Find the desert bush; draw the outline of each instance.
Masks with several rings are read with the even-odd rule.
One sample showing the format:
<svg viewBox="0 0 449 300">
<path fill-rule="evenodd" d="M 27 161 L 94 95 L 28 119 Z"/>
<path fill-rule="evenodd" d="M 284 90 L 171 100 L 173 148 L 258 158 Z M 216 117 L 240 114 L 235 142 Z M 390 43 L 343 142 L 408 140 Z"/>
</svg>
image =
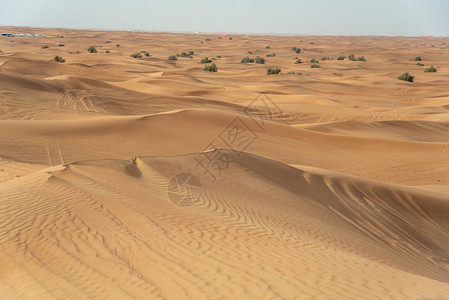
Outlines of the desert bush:
<svg viewBox="0 0 449 300">
<path fill-rule="evenodd" d="M 189 53 L 183 52 L 180 54 L 175 54 L 179 57 L 183 57 L 192 58 L 192 57 Z"/>
<path fill-rule="evenodd" d="M 116 47 L 120 47 L 120 44 L 116 44 Z"/>
<path fill-rule="evenodd" d="M 255 59 L 255 63 L 260 64 L 265 64 L 265 58 L 257 56 Z"/>
<path fill-rule="evenodd" d="M 336 59 L 339 60 L 343 60 L 347 57 L 345 56 L 340 56 Z"/>
<path fill-rule="evenodd" d="M 134 58 L 142 58 L 141 54 L 139 53 L 136 53 L 129 55 Z"/>
<path fill-rule="evenodd" d="M 106 50 L 105 53 L 110 53 L 110 51 L 108 50 Z"/>
<path fill-rule="evenodd" d="M 58 47 L 64 47 L 66 45 L 62 44 L 58 44 Z"/>
<path fill-rule="evenodd" d="M 200 63 L 204 64 L 207 63 L 211 63 L 212 61 L 207 57 L 205 57 L 201 59 Z"/>
<path fill-rule="evenodd" d="M 205 41 L 211 41 L 211 39 L 210 38 L 206 38 Z"/>
<path fill-rule="evenodd" d="M 95 47 L 94 46 L 90 46 L 87 51 L 90 53 L 97 53 L 97 51 Z"/>
<path fill-rule="evenodd" d="M 416 64 L 419 66 L 423 66 L 425 65 L 419 62 Z"/>
<path fill-rule="evenodd" d="M 301 59 L 297 59 L 295 62 L 295 64 L 299 64 L 302 63 Z"/>
<path fill-rule="evenodd" d="M 173 61 L 177 60 L 177 57 L 174 55 L 169 55 L 168 58 L 168 60 L 173 60 Z"/>
<path fill-rule="evenodd" d="M 222 58 L 222 56 L 220 55 L 215 56 L 218 58 Z"/>
<path fill-rule="evenodd" d="M 58 38 L 64 38 L 64 36 L 60 35 L 58 35 Z"/>
<path fill-rule="evenodd" d="M 319 63 L 319 61 L 314 58 L 313 58 L 309 61 L 312 63 Z"/>
<path fill-rule="evenodd" d="M 46 45 L 45 45 L 41 47 L 43 48 L 41 49 L 48 49 L 50 47 Z"/>
<path fill-rule="evenodd" d="M 267 57 L 274 57 L 277 55 L 275 53 L 271 53 L 270 55 L 270 53 L 265 56 Z"/>
<path fill-rule="evenodd" d="M 422 61 L 421 57 L 419 56 L 416 57 L 412 60 L 417 61 Z"/>
<path fill-rule="evenodd" d="M 229 40 L 232 40 L 232 37 L 229 37 Z"/>
<path fill-rule="evenodd" d="M 268 75 L 275 74 L 279 74 L 281 71 L 281 69 L 277 68 L 269 68 L 267 69 L 267 73 Z"/>
<path fill-rule="evenodd" d="M 311 64 L 311 68 L 321 68 L 321 66 L 317 64 L 313 64 L 312 66 Z"/>
<path fill-rule="evenodd" d="M 413 82 L 414 80 L 414 76 L 410 75 L 407 71 L 406 73 L 404 73 L 397 78 L 400 80 L 406 81 L 410 82 Z"/>
<path fill-rule="evenodd" d="M 266 48 L 264 49 L 270 49 L 270 46 L 268 45 L 264 47 Z"/>
<path fill-rule="evenodd" d="M 332 59 L 328 56 L 323 56 L 321 59 L 323 61 Z"/>
<path fill-rule="evenodd" d="M 355 61 L 356 59 L 354 55 L 352 54 L 348 56 L 348 59 L 351 61 Z"/>
<path fill-rule="evenodd" d="M 365 57 L 363 56 L 361 56 L 357 58 L 356 61 L 366 61 Z"/>
<path fill-rule="evenodd" d="M 437 69 L 433 66 L 430 67 L 425 69 L 424 72 L 437 72 Z"/>
<path fill-rule="evenodd" d="M 188 54 L 192 56 L 193 54 L 194 56 L 194 51 L 189 51 Z"/>
<path fill-rule="evenodd" d="M 63 58 L 59 56 L 55 56 L 53 60 L 58 63 L 64 63 L 65 62 L 65 58 L 64 60 Z"/>
<path fill-rule="evenodd" d="M 213 72 L 217 72 L 218 71 L 218 67 L 214 64 L 216 63 L 212 63 L 211 65 L 205 65 L 203 69 L 205 71 Z"/>
<path fill-rule="evenodd" d="M 104 43 L 108 44 L 113 43 L 111 41 L 107 41 Z"/>
<path fill-rule="evenodd" d="M 253 52 L 251 51 L 246 52 L 249 54 L 253 54 Z"/>
<path fill-rule="evenodd" d="M 250 58 L 247 56 L 245 57 L 241 60 L 241 63 L 254 63 L 254 59 L 252 58 Z"/>
</svg>

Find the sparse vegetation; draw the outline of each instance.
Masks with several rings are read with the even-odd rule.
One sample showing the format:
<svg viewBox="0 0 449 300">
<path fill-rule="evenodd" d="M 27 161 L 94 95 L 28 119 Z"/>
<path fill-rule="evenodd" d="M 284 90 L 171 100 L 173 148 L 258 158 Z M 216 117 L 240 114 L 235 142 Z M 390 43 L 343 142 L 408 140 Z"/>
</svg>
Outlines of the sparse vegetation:
<svg viewBox="0 0 449 300">
<path fill-rule="evenodd" d="M 58 44 L 58 47 L 64 47 L 66 45 L 62 44 Z"/>
<path fill-rule="evenodd" d="M 116 44 L 116 47 L 120 47 L 120 44 Z"/>
<path fill-rule="evenodd" d="M 404 73 L 397 78 L 400 80 L 406 81 L 410 82 L 413 82 L 414 80 L 414 76 L 410 75 L 407 71 L 406 73 Z"/>
<path fill-rule="evenodd" d="M 108 50 L 106 50 L 105 53 L 110 53 L 110 51 Z"/>
<path fill-rule="evenodd" d="M 267 71 L 267 75 L 278 74 L 282 71 L 281 70 L 280 68 L 268 68 Z"/>
<path fill-rule="evenodd" d="M 359 56 L 361 57 L 355 58 L 356 57 L 352 54 L 348 56 L 348 59 L 351 61 L 366 61 L 365 57 L 363 56 Z"/>
<path fill-rule="evenodd" d="M 302 63 L 301 59 L 297 59 L 295 62 L 295 64 L 299 64 Z"/>
<path fill-rule="evenodd" d="M 213 72 L 217 72 L 218 70 L 218 68 L 215 63 L 210 64 L 212 65 L 205 65 L 203 69 L 205 71 Z"/>
<path fill-rule="evenodd" d="M 204 64 L 213 62 L 207 57 L 205 57 L 201 59 L 200 63 Z"/>
<path fill-rule="evenodd" d="M 232 40 L 232 37 L 229 37 L 229 40 Z"/>
<path fill-rule="evenodd" d="M 134 58 L 142 58 L 141 54 L 139 53 L 136 53 L 129 55 Z"/>
<path fill-rule="evenodd" d="M 292 47 L 292 50 L 297 53 L 299 53 L 297 54 L 301 53 L 301 49 L 296 47 Z"/>
<path fill-rule="evenodd" d="M 265 58 L 257 56 L 255 59 L 255 63 L 260 64 L 265 64 Z"/>
<path fill-rule="evenodd" d="M 270 46 L 268 45 L 264 47 L 266 48 L 264 49 L 270 49 Z"/>
<path fill-rule="evenodd" d="M 57 63 L 63 63 L 65 62 L 65 58 L 64 60 L 63 58 L 59 56 L 55 56 L 53 60 Z"/>
<path fill-rule="evenodd" d="M 437 72 L 437 69 L 433 66 L 430 67 L 425 69 L 424 72 Z"/>
<path fill-rule="evenodd" d="M 422 61 L 421 57 L 419 56 L 418 56 L 414 58 L 414 61 Z"/>
<path fill-rule="evenodd" d="M 189 53 L 183 52 L 180 54 L 176 54 L 177 57 L 182 57 L 193 58 L 191 54 Z"/>
<path fill-rule="evenodd" d="M 313 58 L 309 61 L 312 63 L 319 63 L 319 61 L 314 58 Z"/>
<path fill-rule="evenodd" d="M 254 63 L 254 59 L 247 56 L 245 57 L 241 60 L 241 63 Z"/>
<path fill-rule="evenodd" d="M 58 35 L 58 38 L 64 38 L 64 36 L 60 35 Z"/>
<path fill-rule="evenodd" d="M 270 53 L 265 56 L 267 57 L 274 57 L 277 55 L 275 53 L 271 53 L 270 55 Z"/>
<path fill-rule="evenodd" d="M 348 56 L 348 59 L 351 61 L 355 61 L 356 59 L 354 55 L 352 54 Z"/>
<path fill-rule="evenodd" d="M 97 53 L 97 49 L 93 46 L 90 46 L 87 51 L 90 53 Z"/>
<path fill-rule="evenodd" d="M 176 55 L 169 55 L 168 58 L 168 60 L 171 60 L 176 61 L 177 59 Z"/>
<path fill-rule="evenodd" d="M 218 58 L 222 58 L 222 56 L 220 55 L 215 56 Z"/>
<path fill-rule="evenodd" d="M 313 64 L 312 66 L 311 64 L 311 68 L 321 68 L 321 66 L 317 64 Z"/>
<path fill-rule="evenodd" d="M 46 45 L 45 45 L 41 47 L 43 48 L 41 49 L 48 49 L 50 47 Z"/>
<path fill-rule="evenodd" d="M 108 44 L 113 43 L 111 41 L 107 41 L 104 43 Z"/>
<path fill-rule="evenodd" d="M 336 59 L 339 60 L 343 60 L 347 57 L 345 56 L 340 56 Z"/>
<path fill-rule="evenodd" d="M 361 56 L 357 58 L 356 61 L 366 61 L 365 57 L 363 56 Z"/>
<path fill-rule="evenodd" d="M 302 73 L 293 71 L 290 71 L 285 74 L 293 74 L 302 75 Z"/>
<path fill-rule="evenodd" d="M 211 41 L 211 39 L 210 38 L 206 38 L 205 41 Z"/>
<path fill-rule="evenodd" d="M 253 54 L 253 52 L 251 51 L 246 52 L 249 54 Z"/>
<path fill-rule="evenodd" d="M 194 56 L 194 51 L 189 51 L 188 54 L 192 56 L 193 54 Z"/>
<path fill-rule="evenodd" d="M 331 60 L 332 59 L 328 56 L 324 56 L 320 59 L 323 61 L 327 60 Z"/>
<path fill-rule="evenodd" d="M 423 64 L 419 62 L 418 61 L 417 65 L 422 66 L 424 66 L 424 64 Z"/>
</svg>

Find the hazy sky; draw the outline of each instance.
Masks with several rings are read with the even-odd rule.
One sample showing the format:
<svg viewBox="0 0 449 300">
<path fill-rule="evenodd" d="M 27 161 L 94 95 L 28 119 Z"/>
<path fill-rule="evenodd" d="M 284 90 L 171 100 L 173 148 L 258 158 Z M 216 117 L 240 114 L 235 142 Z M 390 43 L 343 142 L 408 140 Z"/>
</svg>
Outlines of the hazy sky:
<svg viewBox="0 0 449 300">
<path fill-rule="evenodd" d="M 119 29 L 169 31 L 237 32 L 250 33 L 269 33 L 351 35 L 397 35 L 418 36 L 422 35 L 449 36 L 449 0 L 334 0 L 229 0 L 225 1 L 197 0 L 126 0 L 0 0 L 0 25 L 10 25 L 75 28 Z"/>
</svg>

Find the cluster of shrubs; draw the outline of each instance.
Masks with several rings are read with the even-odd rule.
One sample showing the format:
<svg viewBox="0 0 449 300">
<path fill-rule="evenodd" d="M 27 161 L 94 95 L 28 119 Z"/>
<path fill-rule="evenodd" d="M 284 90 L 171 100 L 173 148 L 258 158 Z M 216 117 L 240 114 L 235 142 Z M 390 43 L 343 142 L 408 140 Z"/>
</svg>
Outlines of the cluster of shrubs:
<svg viewBox="0 0 449 300">
<path fill-rule="evenodd" d="M 282 71 L 281 70 L 280 68 L 268 68 L 267 71 L 267 75 L 278 74 Z"/>
<path fill-rule="evenodd" d="M 300 52 L 301 54 L 301 49 L 294 46 L 292 48 L 293 51 L 299 54 Z"/>
<path fill-rule="evenodd" d="M 90 46 L 87 51 L 90 53 L 97 53 L 97 49 L 93 46 Z"/>
<path fill-rule="evenodd" d="M 410 82 L 413 82 L 414 78 L 415 77 L 411 75 L 407 72 L 405 73 L 404 73 L 397 78 L 400 80 L 406 81 Z"/>
<path fill-rule="evenodd" d="M 169 55 L 168 58 L 168 60 L 171 60 L 176 61 L 177 60 L 177 56 L 175 55 Z"/>
<path fill-rule="evenodd" d="M 53 60 L 58 63 L 64 63 L 65 62 L 65 58 L 64 60 L 63 58 L 59 56 L 55 56 Z"/>
<path fill-rule="evenodd" d="M 357 58 L 354 58 L 356 57 L 352 54 L 348 56 L 348 59 L 351 61 L 365 61 L 367 60 L 363 57 L 365 56 L 361 56 Z"/>
<path fill-rule="evenodd" d="M 319 61 L 314 58 L 313 58 L 309 61 L 312 63 L 319 63 Z"/>
<path fill-rule="evenodd" d="M 139 53 L 141 53 L 145 56 L 149 56 L 150 55 L 149 52 L 148 52 L 144 50 L 143 50 Z"/>
<path fill-rule="evenodd" d="M 423 66 L 425 65 L 419 62 L 416 64 L 419 66 Z"/>
<path fill-rule="evenodd" d="M 205 71 L 213 72 L 217 72 L 218 70 L 218 68 L 215 63 L 210 64 L 212 65 L 205 65 L 203 69 Z"/>
<path fill-rule="evenodd" d="M 321 68 L 321 66 L 317 64 L 313 64 L 312 66 L 311 64 L 311 68 Z"/>
<path fill-rule="evenodd" d="M 323 61 L 327 60 L 331 60 L 332 59 L 328 56 L 324 56 L 320 59 Z"/>
<path fill-rule="evenodd" d="M 180 54 L 176 54 L 177 57 L 180 57 L 193 58 L 194 52 L 195 51 L 190 51 L 188 52 L 183 52 Z"/>
<path fill-rule="evenodd" d="M 274 57 L 277 55 L 274 53 L 269 54 L 271 53 L 267 54 L 266 53 L 266 57 Z"/>
<path fill-rule="evenodd" d="M 252 63 L 265 64 L 265 59 L 262 57 L 258 56 L 255 58 L 251 58 L 247 56 L 248 57 L 244 57 L 241 61 L 241 63 Z"/>
<path fill-rule="evenodd" d="M 142 58 L 142 55 L 139 53 L 136 53 L 129 55 L 134 58 Z"/>
<path fill-rule="evenodd" d="M 336 59 L 339 60 L 343 60 L 347 57 L 345 56 L 340 56 Z"/>
<path fill-rule="evenodd" d="M 435 67 L 431 66 L 431 67 L 425 69 L 424 72 L 437 72 L 437 69 Z"/>
<path fill-rule="evenodd" d="M 201 59 L 200 63 L 204 64 L 207 63 L 211 63 L 212 61 L 207 57 L 205 57 Z"/>
</svg>

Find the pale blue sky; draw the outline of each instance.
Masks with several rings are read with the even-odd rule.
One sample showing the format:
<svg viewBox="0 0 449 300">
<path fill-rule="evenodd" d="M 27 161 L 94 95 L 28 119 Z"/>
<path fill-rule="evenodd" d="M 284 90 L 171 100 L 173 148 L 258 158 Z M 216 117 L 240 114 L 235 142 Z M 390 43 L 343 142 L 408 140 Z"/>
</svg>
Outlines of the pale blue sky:
<svg viewBox="0 0 449 300">
<path fill-rule="evenodd" d="M 449 36 L 449 0 L 370 0 L 343 0 L 339 1 L 327 0 L 260 0 L 256 1 L 246 0 L 211 1 L 203 0 L 127 0 L 14 0 L 0 0 L 0 25 L 9 25 L 74 28 L 120 29 L 167 31 L 237 32 L 244 33 L 272 33 L 334 35 L 395 35 L 418 36 L 424 35 Z"/>
</svg>

